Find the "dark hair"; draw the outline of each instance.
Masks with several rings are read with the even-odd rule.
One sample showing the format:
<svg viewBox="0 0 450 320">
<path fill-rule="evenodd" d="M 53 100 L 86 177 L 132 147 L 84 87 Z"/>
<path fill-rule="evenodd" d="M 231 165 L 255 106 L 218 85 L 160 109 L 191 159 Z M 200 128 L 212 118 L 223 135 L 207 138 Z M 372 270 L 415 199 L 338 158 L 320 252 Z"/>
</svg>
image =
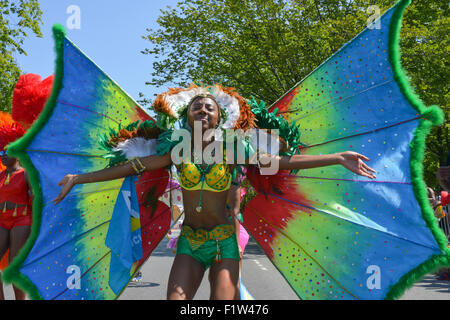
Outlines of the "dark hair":
<svg viewBox="0 0 450 320">
<path fill-rule="evenodd" d="M 220 107 L 214 96 L 210 94 L 201 94 L 194 96 L 189 102 L 187 106 L 190 107 L 197 98 L 209 98 L 213 100 L 215 102 L 219 109 L 220 109 Z"/>
<path fill-rule="evenodd" d="M 220 106 L 216 99 L 213 95 L 209 94 L 200 94 L 198 95 L 197 95 L 192 98 L 191 99 L 188 104 L 186 110 L 188 110 L 193 103 L 197 98 L 209 98 L 213 100 L 216 104 L 218 108 L 218 113 L 219 119 L 218 117 L 218 122 L 219 124 L 223 115 L 222 114 L 223 111 Z"/>
</svg>

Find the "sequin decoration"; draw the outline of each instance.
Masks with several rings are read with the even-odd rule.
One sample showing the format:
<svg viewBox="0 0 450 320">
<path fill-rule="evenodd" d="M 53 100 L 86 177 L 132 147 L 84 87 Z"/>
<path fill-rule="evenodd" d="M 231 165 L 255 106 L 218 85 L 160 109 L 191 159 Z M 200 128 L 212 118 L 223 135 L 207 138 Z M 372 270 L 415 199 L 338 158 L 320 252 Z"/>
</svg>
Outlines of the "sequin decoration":
<svg viewBox="0 0 450 320">
<path fill-rule="evenodd" d="M 244 224 L 301 299 L 383 299 L 389 291 L 407 273 L 442 251 L 422 215 L 422 211 L 415 197 L 410 172 L 410 144 L 420 121 L 418 112 L 403 95 L 395 79 L 389 57 L 389 28 L 391 19 L 396 8 L 394 7 L 381 16 L 381 29 L 366 29 L 338 51 L 274 104 L 269 110 L 279 109 L 277 114 L 300 127 L 302 142 L 307 146 L 300 153 L 314 155 L 350 151 L 361 153 L 371 160 L 367 163 L 378 172 L 375 181 L 354 174 L 341 166 L 334 166 L 301 170 L 294 176 L 287 177 L 292 185 L 288 188 L 258 195 L 247 204 L 244 214 Z"/>
<path fill-rule="evenodd" d="M 151 120 L 150 116 L 112 80 L 65 37 L 61 49 L 64 76 L 61 80 L 62 88 L 57 97 L 56 105 L 48 121 L 35 136 L 27 148 L 27 154 L 38 173 L 42 194 L 41 228 L 29 253 L 21 265 L 19 270 L 35 287 L 42 299 L 113 299 L 118 296 L 109 288 L 109 274 L 111 251 L 105 244 L 112 213 L 123 179 L 106 182 L 87 184 L 76 186 L 64 201 L 56 206 L 51 201 L 60 192 L 57 183 L 68 173 L 79 173 L 90 172 L 105 168 L 108 164 L 107 159 L 102 158 L 102 152 L 98 144 L 98 137 L 108 133 L 109 128 L 117 128 L 135 121 Z M 132 237 L 130 245 L 142 242 L 142 258 L 134 263 L 130 272 L 130 277 L 147 258 L 164 236 L 169 228 L 171 220 L 169 207 L 160 201 L 148 202 L 148 193 L 150 189 L 155 195 L 162 195 L 167 185 L 169 176 L 165 168 L 157 171 L 144 173 L 135 184 L 139 200 L 139 219 L 131 218 Z"/>
</svg>

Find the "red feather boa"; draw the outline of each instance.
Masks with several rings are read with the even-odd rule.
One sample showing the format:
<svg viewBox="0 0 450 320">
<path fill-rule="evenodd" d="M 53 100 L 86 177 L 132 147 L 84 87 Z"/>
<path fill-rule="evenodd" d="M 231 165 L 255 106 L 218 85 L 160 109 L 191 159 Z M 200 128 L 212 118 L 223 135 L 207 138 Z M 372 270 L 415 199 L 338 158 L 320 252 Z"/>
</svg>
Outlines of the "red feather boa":
<svg viewBox="0 0 450 320">
<path fill-rule="evenodd" d="M 41 76 L 34 74 L 24 74 L 19 79 L 14 89 L 12 105 L 12 116 L 14 120 L 20 123 L 24 128 L 29 128 L 31 125 L 37 118 L 43 109 L 45 104 L 51 93 L 54 76 L 50 76 L 41 82 Z"/>
</svg>

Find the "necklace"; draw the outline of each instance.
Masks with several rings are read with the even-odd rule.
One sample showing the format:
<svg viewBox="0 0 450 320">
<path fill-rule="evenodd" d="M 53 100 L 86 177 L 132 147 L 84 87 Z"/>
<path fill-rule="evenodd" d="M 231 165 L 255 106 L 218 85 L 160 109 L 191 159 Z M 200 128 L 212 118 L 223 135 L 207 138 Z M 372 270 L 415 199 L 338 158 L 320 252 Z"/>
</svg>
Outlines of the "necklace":
<svg viewBox="0 0 450 320">
<path fill-rule="evenodd" d="M 207 165 L 207 166 L 204 170 L 201 166 L 194 163 L 194 164 L 197 168 L 201 174 L 200 178 L 201 184 L 200 194 L 198 206 L 194 209 L 198 212 L 196 213 L 200 213 L 202 210 L 202 195 L 204 183 L 206 178 L 206 174 L 208 174 L 211 168 L 211 165 Z"/>
<path fill-rule="evenodd" d="M 211 164 L 205 165 L 207 166 L 203 168 L 201 164 L 202 162 L 202 157 L 198 157 L 197 151 L 196 153 L 194 149 L 193 156 L 194 160 L 194 164 L 197 168 L 201 175 L 200 177 L 201 185 L 199 200 L 198 205 L 195 209 L 196 212 L 199 213 L 202 211 L 202 199 L 204 183 L 206 179 L 206 174 L 208 174 L 211 169 Z M 214 149 L 213 152 L 214 154 Z"/>
</svg>

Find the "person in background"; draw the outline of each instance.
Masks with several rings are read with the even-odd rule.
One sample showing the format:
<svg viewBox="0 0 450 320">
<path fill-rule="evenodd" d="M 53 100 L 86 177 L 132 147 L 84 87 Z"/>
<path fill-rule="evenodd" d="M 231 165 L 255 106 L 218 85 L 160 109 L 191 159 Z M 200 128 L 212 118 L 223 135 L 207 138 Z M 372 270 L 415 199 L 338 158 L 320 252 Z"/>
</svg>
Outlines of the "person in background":
<svg viewBox="0 0 450 320">
<path fill-rule="evenodd" d="M 10 157 L 3 151 L 1 151 L 2 164 L 6 166 L 6 169 L 0 173 L 0 256 L 1 259 L 9 249 L 9 261 L 12 261 L 26 242 L 30 234 L 32 222 L 32 193 L 25 170 L 21 168 L 17 159 Z M 25 292 L 13 285 L 14 292 L 16 300 L 25 300 L 26 296 Z M 0 297 L 4 297 L 3 290 L 1 290 Z"/>
<path fill-rule="evenodd" d="M 447 155 L 447 158 L 445 166 L 441 166 L 438 170 L 436 174 L 437 179 L 439 183 L 443 190 L 444 191 L 450 192 L 450 151 Z M 447 268 L 439 270 L 439 274 L 438 279 L 441 280 L 450 281 L 450 268 Z M 446 217 L 442 216 L 440 220 L 440 226 L 442 227 L 444 223 L 448 222 L 450 217 Z M 449 234 L 447 234 L 447 237 L 449 237 Z"/>
<path fill-rule="evenodd" d="M 432 206 L 436 218 L 439 219 L 443 218 L 445 215 L 445 213 L 444 213 L 441 205 L 441 201 L 436 196 L 434 191 L 431 187 L 427 187 L 428 198 L 431 206 Z"/>
<path fill-rule="evenodd" d="M 23 136 L 36 120 L 42 111 L 50 95 L 53 83 L 54 76 L 50 76 L 43 80 L 40 75 L 29 73 L 21 75 L 15 86 L 13 93 L 11 114 L 4 112 L 0 112 L 0 154 L 1 158 L 0 179 L 0 259 L 3 264 L 0 269 L 6 269 L 8 262 L 12 261 L 17 255 L 27 240 L 31 231 L 32 219 L 32 209 L 33 193 L 26 172 L 20 165 L 18 159 L 8 156 L 6 147 Z M 24 300 L 26 296 L 25 292 L 13 285 L 16 300 Z M 4 299 L 3 285 L 0 278 L 0 300 Z"/>
</svg>

